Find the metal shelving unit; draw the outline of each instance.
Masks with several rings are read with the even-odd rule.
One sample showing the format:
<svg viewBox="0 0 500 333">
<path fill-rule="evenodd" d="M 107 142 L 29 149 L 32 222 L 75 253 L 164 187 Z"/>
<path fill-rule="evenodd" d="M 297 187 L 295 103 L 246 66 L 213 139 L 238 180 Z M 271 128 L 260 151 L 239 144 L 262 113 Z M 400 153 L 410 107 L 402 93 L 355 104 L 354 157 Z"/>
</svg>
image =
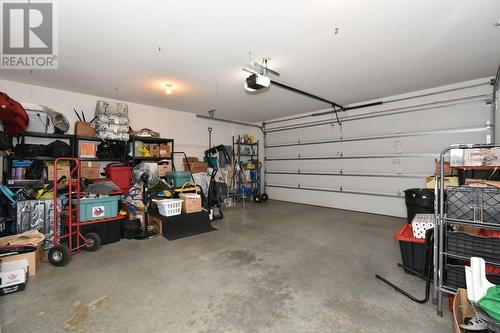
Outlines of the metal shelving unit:
<svg viewBox="0 0 500 333">
<path fill-rule="evenodd" d="M 143 161 L 148 162 L 155 162 L 163 160 L 169 160 L 173 162 L 173 156 L 172 152 L 174 152 L 174 139 L 163 138 L 151 137 L 137 137 L 131 136 L 128 144 L 130 147 L 130 154 L 129 159 L 134 167 L 138 163 Z M 136 147 L 136 142 L 138 141 L 148 144 L 165 144 L 170 146 L 170 152 L 169 157 L 149 157 L 137 156 Z"/>
<path fill-rule="evenodd" d="M 435 295 L 437 298 L 437 314 L 443 316 L 443 298 L 444 294 L 456 294 L 456 288 L 446 284 L 445 277 L 448 263 L 448 259 L 469 260 L 471 256 L 465 256 L 454 252 L 448 246 L 447 241 L 449 233 L 447 226 L 451 225 L 472 227 L 500 231 L 500 224 L 495 224 L 483 222 L 482 219 L 478 220 L 465 220 L 454 218 L 449 218 L 445 212 L 445 205 L 443 199 L 445 195 L 444 180 L 445 179 L 444 170 L 445 155 L 449 154 L 452 149 L 496 148 L 500 146 L 491 144 L 461 144 L 449 146 L 440 153 L 440 164 L 441 168 L 436 188 L 436 218 L 434 230 L 437 230 L 437 237 L 435 237 L 434 252 L 434 282 Z M 482 166 L 478 167 L 470 166 L 465 166 L 461 168 L 482 170 L 497 168 L 493 166 Z M 500 257 L 498 261 L 485 261 L 489 265 L 500 267 Z M 474 215 L 476 208 L 474 206 Z M 474 249 L 469 251 L 474 252 Z"/>
<path fill-rule="evenodd" d="M 127 164 L 128 148 L 128 141 L 112 140 L 108 139 L 104 140 L 96 137 L 82 136 L 75 136 L 74 145 L 73 152 L 74 150 L 74 156 L 78 158 L 81 161 L 93 162 L 91 161 L 100 162 L 119 162 Z M 80 149 L 79 145 L 81 141 L 100 142 L 117 142 L 123 144 L 123 152 L 121 157 L 113 158 L 100 158 L 96 156 L 95 158 L 85 157 L 80 157 Z M 97 146 L 96 151 L 97 153 Z"/>
<path fill-rule="evenodd" d="M 8 186 L 14 188 L 20 188 L 25 186 L 29 182 L 22 179 L 15 179 L 11 177 L 12 167 L 14 160 L 36 161 L 34 160 L 49 161 L 54 161 L 57 157 L 47 156 L 33 156 L 29 157 L 21 156 L 9 155 L 5 155 L 3 159 L 3 176 L 4 184 Z M 19 144 L 21 138 L 32 138 L 52 140 L 63 140 L 68 141 L 71 151 L 71 156 L 75 155 L 74 154 L 74 143 L 75 137 L 74 135 L 54 133 L 32 132 L 26 132 L 22 135 L 17 137 L 16 138 Z M 15 146 L 14 137 L 11 137 L 11 144 L 13 148 Z M 40 185 L 45 182 L 39 181 Z"/>
<path fill-rule="evenodd" d="M 260 163 L 259 148 L 259 143 L 258 139 L 255 143 L 248 143 L 242 142 L 242 138 L 240 134 L 236 137 L 233 136 L 232 141 L 232 151 L 233 165 L 238 165 L 242 168 L 243 172 L 249 170 L 254 170 L 258 173 L 258 169 L 251 168 L 247 168 L 242 165 L 242 161 L 244 164 L 247 160 L 251 160 L 254 162 Z M 233 190 L 239 190 L 242 185 L 245 187 L 251 187 L 253 192 L 256 186 L 260 186 L 256 180 L 249 179 L 243 182 L 235 176 L 233 186 Z M 248 159 L 242 160 L 242 156 L 244 158 L 248 157 Z"/>
</svg>

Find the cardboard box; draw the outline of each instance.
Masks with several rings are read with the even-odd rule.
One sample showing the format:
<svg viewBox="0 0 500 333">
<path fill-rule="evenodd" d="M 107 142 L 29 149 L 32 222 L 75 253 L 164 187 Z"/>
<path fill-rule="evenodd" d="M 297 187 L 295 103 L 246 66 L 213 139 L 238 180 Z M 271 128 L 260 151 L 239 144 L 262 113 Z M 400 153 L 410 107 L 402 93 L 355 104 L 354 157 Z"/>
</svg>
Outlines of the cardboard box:
<svg viewBox="0 0 500 333">
<path fill-rule="evenodd" d="M 160 153 L 159 151 L 159 156 L 161 157 L 165 157 L 170 158 L 171 156 L 171 149 L 170 145 L 166 144 L 160 144 L 159 147 Z"/>
<path fill-rule="evenodd" d="M 27 277 L 28 263 L 27 259 L 21 259 L 6 263 L 3 261 L 0 265 L 0 296 L 25 290 Z"/>
<path fill-rule="evenodd" d="M 193 173 L 206 173 L 208 170 L 208 163 L 197 161 L 194 162 L 190 162 L 189 167 L 187 163 L 184 163 L 184 171 L 190 171 Z"/>
<path fill-rule="evenodd" d="M 80 165 L 81 165 L 80 175 L 82 178 L 93 179 L 99 179 L 100 177 L 100 163 L 95 161 L 82 161 Z"/>
<path fill-rule="evenodd" d="M 36 251 L 8 256 L 1 258 L 1 262 L 4 263 L 12 262 L 18 260 L 28 260 L 28 275 L 31 277 L 35 276 L 38 269 L 39 265 L 42 260 L 44 256 L 43 243 L 38 246 Z"/>
<path fill-rule="evenodd" d="M 79 144 L 79 157 L 82 158 L 96 158 L 97 144 L 98 143 L 92 142 L 88 142 L 80 141 Z"/>
<path fill-rule="evenodd" d="M 453 304 L 453 310 L 454 332 L 457 333 L 466 333 L 466 330 L 460 328 L 460 324 L 464 324 L 464 318 L 468 317 L 471 318 L 476 317 L 475 313 L 470 302 L 467 297 L 467 290 L 465 289 L 459 288 L 455 296 Z"/>
<path fill-rule="evenodd" d="M 152 157 L 160 157 L 160 148 L 158 144 L 153 144 L 155 145 L 150 145 L 150 153 Z"/>
<path fill-rule="evenodd" d="M 96 136 L 96 132 L 95 128 L 91 126 L 91 123 L 87 122 L 80 121 L 76 121 L 74 126 L 75 130 L 75 135 L 80 136 L 94 137 Z"/>
<path fill-rule="evenodd" d="M 183 158 L 183 162 L 185 165 L 188 161 L 190 163 L 188 164 L 193 164 L 195 162 L 199 162 L 199 159 L 196 157 L 186 157 L 188 158 Z"/>
<path fill-rule="evenodd" d="M 459 181 L 458 177 L 445 176 L 444 179 L 444 184 L 445 188 L 449 186 L 459 186 Z M 433 189 L 435 188 L 436 177 L 434 176 L 428 176 L 430 177 L 426 177 L 426 188 Z"/>
<path fill-rule="evenodd" d="M 181 193 L 180 195 L 179 193 L 179 198 L 183 200 L 182 207 L 182 212 L 185 213 L 193 213 L 198 212 L 202 210 L 201 201 L 201 197 L 199 194 L 191 193 Z"/>
<path fill-rule="evenodd" d="M 160 177 L 162 177 L 166 176 L 166 173 L 172 171 L 172 165 L 170 161 L 166 161 L 160 164 L 159 162 L 158 167 L 158 172 Z"/>
<path fill-rule="evenodd" d="M 65 166 L 59 165 L 57 167 L 57 177 L 60 178 L 65 175 L 68 180 L 70 176 L 70 166 L 68 165 Z M 47 178 L 49 181 L 53 181 L 54 179 L 54 166 L 47 166 Z"/>
</svg>

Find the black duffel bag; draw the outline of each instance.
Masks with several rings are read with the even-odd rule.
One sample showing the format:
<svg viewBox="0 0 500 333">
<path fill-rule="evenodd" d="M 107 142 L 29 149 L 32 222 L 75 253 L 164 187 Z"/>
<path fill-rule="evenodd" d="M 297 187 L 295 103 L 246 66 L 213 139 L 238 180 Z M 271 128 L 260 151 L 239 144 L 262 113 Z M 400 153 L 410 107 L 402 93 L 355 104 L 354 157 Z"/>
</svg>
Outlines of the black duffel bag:
<svg viewBox="0 0 500 333">
<path fill-rule="evenodd" d="M 124 158 L 125 144 L 125 142 L 118 142 L 102 141 L 97 147 L 96 157 L 99 158 L 104 159 L 108 158 L 109 159 L 113 159 Z"/>
<path fill-rule="evenodd" d="M 71 157 L 72 153 L 71 151 L 71 147 L 66 143 L 60 140 L 56 140 L 47 145 L 47 155 L 53 157 Z"/>
<path fill-rule="evenodd" d="M 21 140 L 14 146 L 13 151 L 15 156 L 20 157 L 30 157 L 43 156 L 47 156 L 47 145 L 39 144 L 28 144 L 24 143 L 24 137 L 21 137 Z"/>
</svg>

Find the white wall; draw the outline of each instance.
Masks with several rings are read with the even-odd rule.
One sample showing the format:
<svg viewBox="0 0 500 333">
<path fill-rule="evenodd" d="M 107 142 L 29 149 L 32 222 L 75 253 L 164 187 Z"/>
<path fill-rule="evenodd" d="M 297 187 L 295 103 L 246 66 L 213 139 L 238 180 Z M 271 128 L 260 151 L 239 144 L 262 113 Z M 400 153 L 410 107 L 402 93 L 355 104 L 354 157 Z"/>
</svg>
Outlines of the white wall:
<svg viewBox="0 0 500 333">
<path fill-rule="evenodd" d="M 428 157 L 408 158 L 404 157 L 364 159 L 271 161 L 266 162 L 266 171 L 297 171 L 334 172 L 379 173 L 387 173 L 418 174 L 420 178 L 298 175 L 266 174 L 266 183 L 271 184 L 331 189 L 384 193 L 395 195 L 413 187 L 425 187 L 425 175 L 431 175 L 434 171 L 434 159 L 446 145 L 457 143 L 485 143 L 487 139 L 486 125 L 491 116 L 491 107 L 485 102 L 486 96 L 482 101 L 468 102 L 444 107 L 430 106 L 428 110 L 346 122 L 342 126 L 342 138 L 437 130 L 465 128 L 480 128 L 478 132 L 454 134 L 436 134 L 424 136 L 395 138 L 298 146 L 266 148 L 266 158 L 320 156 L 383 154 L 404 154 L 419 153 L 432 154 Z M 394 198 L 381 196 L 326 192 L 268 187 L 267 191 L 271 198 L 303 203 L 405 217 L 406 210 L 403 196 Z M 381 99 L 388 100 L 411 97 L 406 100 L 390 103 L 380 106 L 346 112 L 341 115 L 357 115 L 398 108 L 492 93 L 492 86 L 486 84 L 475 87 L 421 97 L 414 96 L 480 84 L 490 80 L 484 79 L 397 96 Z M 311 140 L 323 140 L 340 138 L 339 125 L 324 125 L 315 127 L 268 133 L 265 141 L 269 145 Z M 333 115 L 318 117 L 311 117 L 266 125 L 266 131 L 279 126 L 298 124 L 314 121 L 333 119 Z"/>
<path fill-rule="evenodd" d="M 127 102 L 129 109 L 129 116 L 132 128 L 136 130 L 143 128 L 149 128 L 159 132 L 162 137 L 175 139 L 175 151 L 186 151 L 188 156 L 195 156 L 202 159 L 204 150 L 208 148 L 208 127 L 212 127 L 212 145 L 226 144 L 231 145 L 232 136 L 240 134 L 250 134 L 262 139 L 262 132 L 259 128 L 231 124 L 197 118 L 194 114 L 145 105 Z M 89 95 L 31 85 L 10 81 L 0 80 L 0 91 L 7 93 L 12 98 L 21 102 L 46 105 L 64 114 L 71 124 L 70 133 L 73 133 L 73 125 L 77 118 L 72 109 L 85 110 L 87 117 L 94 114 L 96 101 L 100 99 L 109 101 L 110 99 Z M 181 155 L 176 157 L 176 166 L 178 170 L 183 170 Z"/>
</svg>

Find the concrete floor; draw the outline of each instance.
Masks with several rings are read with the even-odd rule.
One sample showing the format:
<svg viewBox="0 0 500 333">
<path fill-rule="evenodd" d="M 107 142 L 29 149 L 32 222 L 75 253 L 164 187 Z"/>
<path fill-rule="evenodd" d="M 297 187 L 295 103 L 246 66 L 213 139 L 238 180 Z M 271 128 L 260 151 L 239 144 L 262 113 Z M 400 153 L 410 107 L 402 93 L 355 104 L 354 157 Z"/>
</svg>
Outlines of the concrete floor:
<svg viewBox="0 0 500 333">
<path fill-rule="evenodd" d="M 225 219 L 214 223 L 218 231 L 172 241 L 160 237 L 147 241 L 124 240 L 103 247 L 96 252 L 78 254 L 65 268 L 55 268 L 43 263 L 37 277 L 30 280 L 26 291 L 0 298 L 1 333 L 22 332 L 288 332 L 452 332 L 452 323 L 448 312 L 444 318 L 437 318 L 433 304 L 420 305 L 412 302 L 374 278 L 374 273 L 380 273 L 404 287 L 422 295 L 425 282 L 402 272 L 395 264 L 400 260 L 399 247 L 392 237 L 402 219 L 274 201 L 257 205 L 248 205 L 246 210 L 227 209 Z"/>
</svg>

